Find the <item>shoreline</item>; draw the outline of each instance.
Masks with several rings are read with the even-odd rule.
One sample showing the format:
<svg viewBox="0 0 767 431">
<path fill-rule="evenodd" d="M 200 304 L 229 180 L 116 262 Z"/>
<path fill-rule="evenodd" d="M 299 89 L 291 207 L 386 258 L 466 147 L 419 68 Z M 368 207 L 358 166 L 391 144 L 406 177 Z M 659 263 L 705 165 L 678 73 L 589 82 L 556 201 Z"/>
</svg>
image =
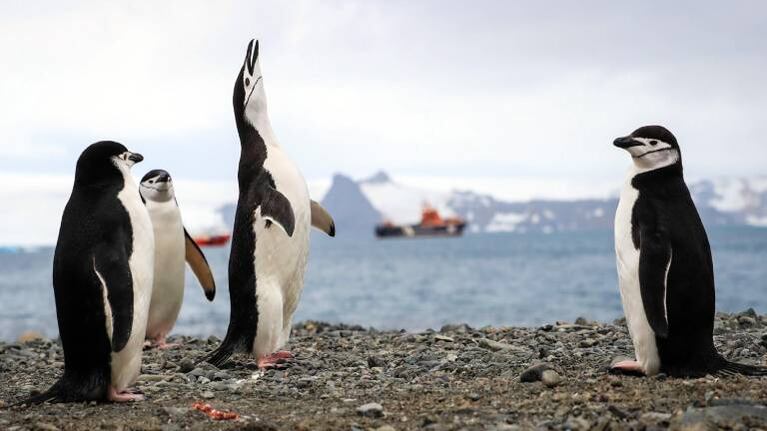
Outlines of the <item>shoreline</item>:
<svg viewBox="0 0 767 431">
<path fill-rule="evenodd" d="M 767 379 L 738 376 L 673 379 L 661 375 L 649 378 L 609 375 L 606 369 L 615 358 L 633 354 L 626 326 L 577 320 L 575 324 L 560 322 L 538 327 L 471 328 L 464 324 L 446 325 L 440 330 L 420 332 L 380 331 L 353 325 L 303 322 L 296 325 L 288 347 L 298 358 L 284 370 L 257 371 L 253 358 L 237 355 L 220 369 L 196 362 L 218 345 L 217 338 L 170 337 L 182 345 L 165 351 L 146 350 L 137 387 L 145 393 L 146 401 L 127 404 L 89 403 L 60 404 L 7 408 L 9 404 L 50 386 L 62 372 L 63 353 L 57 342 L 45 339 L 20 344 L 0 342 L 0 429 L 238 429 L 353 429 L 386 431 L 406 429 L 608 429 L 690 427 L 707 423 L 726 427 L 741 423 L 767 428 Z M 721 353 L 730 360 L 761 365 L 767 361 L 767 318 L 749 310 L 734 314 L 717 313 L 714 339 Z M 213 408 L 238 413 L 239 419 L 216 421 L 191 407 L 196 402 L 209 403 Z"/>
</svg>

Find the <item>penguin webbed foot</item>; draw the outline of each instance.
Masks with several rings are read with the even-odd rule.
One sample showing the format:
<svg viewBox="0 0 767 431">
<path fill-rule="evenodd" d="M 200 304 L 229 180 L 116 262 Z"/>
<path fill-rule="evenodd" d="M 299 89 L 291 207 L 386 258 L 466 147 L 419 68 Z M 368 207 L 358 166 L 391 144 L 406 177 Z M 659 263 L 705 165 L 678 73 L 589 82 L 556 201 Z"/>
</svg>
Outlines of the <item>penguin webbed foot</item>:
<svg viewBox="0 0 767 431">
<path fill-rule="evenodd" d="M 280 351 L 258 358 L 257 362 L 258 364 L 258 368 L 262 370 L 273 369 L 277 369 L 279 370 L 288 368 L 290 364 L 295 357 L 291 352 L 287 351 Z"/>
<path fill-rule="evenodd" d="M 162 350 L 164 350 L 180 346 L 180 343 L 166 343 L 166 336 L 161 336 L 154 339 L 147 339 L 144 343 L 144 350 L 149 349 L 156 348 Z"/>
<path fill-rule="evenodd" d="M 120 402 L 124 402 L 143 401 L 145 398 L 143 394 L 138 390 L 134 388 L 127 388 L 122 391 L 118 392 L 115 387 L 110 385 L 107 394 L 107 398 L 109 401 L 118 403 Z"/>
<path fill-rule="evenodd" d="M 611 365 L 609 371 L 610 374 L 619 374 L 623 375 L 644 377 L 646 375 L 639 362 L 632 360 L 624 360 Z"/>
</svg>

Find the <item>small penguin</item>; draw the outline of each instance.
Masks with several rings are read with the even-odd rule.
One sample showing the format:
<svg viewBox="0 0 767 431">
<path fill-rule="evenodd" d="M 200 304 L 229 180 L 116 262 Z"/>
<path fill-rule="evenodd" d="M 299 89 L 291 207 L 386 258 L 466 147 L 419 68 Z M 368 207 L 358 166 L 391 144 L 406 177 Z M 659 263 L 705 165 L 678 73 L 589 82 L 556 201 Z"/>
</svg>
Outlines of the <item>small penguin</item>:
<svg viewBox="0 0 767 431">
<path fill-rule="evenodd" d="M 615 139 L 614 145 L 629 152 L 633 162 L 620 198 L 615 218 L 615 244 L 621 297 L 628 327 L 635 349 L 636 361 L 623 361 L 613 365 L 613 371 L 651 375 L 661 372 L 678 377 L 700 376 L 710 373 L 767 375 L 767 368 L 729 362 L 717 353 L 713 340 L 715 305 L 714 275 L 711 252 L 706 232 L 684 180 L 680 149 L 674 134 L 658 125 L 641 127 L 628 136 Z"/>
<path fill-rule="evenodd" d="M 151 220 L 130 172 L 131 166 L 144 159 L 140 154 L 129 152 L 121 143 L 102 141 L 88 146 L 78 159 L 72 193 L 63 213 L 53 264 L 53 283 L 60 337 L 64 352 L 64 374 L 49 390 L 26 401 L 32 403 L 49 401 L 64 402 L 107 399 L 116 402 L 140 400 L 144 397 L 127 388 L 139 375 L 142 358 L 142 351 L 154 273 L 154 240 Z"/>
<path fill-rule="evenodd" d="M 183 226 L 180 210 L 176 201 L 171 177 L 165 170 L 152 170 L 141 179 L 139 190 L 145 201 L 153 226 L 155 242 L 155 263 L 154 282 L 145 337 L 154 345 L 162 349 L 174 346 L 166 343 L 166 337 L 175 324 L 182 304 L 185 282 L 185 259 L 189 264 L 200 283 L 208 300 L 213 301 L 215 294 L 215 281 L 205 256 Z"/>
<path fill-rule="evenodd" d="M 230 321 L 226 337 L 220 346 L 208 356 L 207 361 L 220 367 L 234 352 L 246 352 L 255 355 L 260 368 L 278 367 L 284 361 L 293 357 L 291 353 L 279 350 L 287 341 L 290 335 L 292 319 L 302 291 L 309 247 L 309 232 L 311 224 L 334 237 L 335 226 L 331 216 L 318 204 L 310 200 L 306 183 L 298 169 L 279 145 L 269 122 L 263 79 L 260 68 L 258 40 L 251 40 L 247 48 L 245 59 L 235 83 L 233 95 L 234 114 L 241 145 L 241 153 L 238 172 L 239 195 L 235 218 L 229 265 L 229 286 L 231 305 Z"/>
</svg>

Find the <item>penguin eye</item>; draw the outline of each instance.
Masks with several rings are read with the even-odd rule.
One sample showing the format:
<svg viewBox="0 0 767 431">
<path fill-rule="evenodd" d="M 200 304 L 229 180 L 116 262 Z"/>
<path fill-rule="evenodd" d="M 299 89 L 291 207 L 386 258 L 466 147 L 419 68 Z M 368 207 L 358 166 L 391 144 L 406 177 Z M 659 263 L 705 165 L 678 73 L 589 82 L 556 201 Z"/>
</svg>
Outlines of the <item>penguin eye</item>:
<svg viewBox="0 0 767 431">
<path fill-rule="evenodd" d="M 246 77 L 245 80 L 245 85 L 248 86 L 250 85 L 250 79 Z"/>
<path fill-rule="evenodd" d="M 657 145 L 658 143 L 658 141 L 656 140 L 651 140 L 649 143 L 653 146 Z"/>
</svg>

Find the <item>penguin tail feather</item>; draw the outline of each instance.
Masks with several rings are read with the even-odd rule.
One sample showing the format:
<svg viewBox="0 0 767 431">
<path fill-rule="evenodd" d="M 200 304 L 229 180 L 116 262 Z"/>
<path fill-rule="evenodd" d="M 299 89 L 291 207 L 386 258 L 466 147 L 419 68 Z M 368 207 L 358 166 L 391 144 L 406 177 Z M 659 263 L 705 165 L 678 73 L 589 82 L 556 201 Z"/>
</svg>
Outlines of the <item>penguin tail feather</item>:
<svg viewBox="0 0 767 431">
<path fill-rule="evenodd" d="M 48 402 L 51 403 L 56 403 L 63 402 L 64 398 L 62 394 L 60 382 L 56 382 L 53 386 L 43 393 L 32 395 L 27 398 L 10 405 L 7 407 L 15 407 L 25 405 L 35 405 Z"/>
<path fill-rule="evenodd" d="M 234 352 L 232 348 L 223 343 L 219 347 L 204 358 L 203 361 L 212 364 L 218 368 L 222 365 L 231 357 Z"/>
<path fill-rule="evenodd" d="M 767 367 L 744 364 L 729 361 L 720 356 L 718 367 L 717 374 L 726 375 L 762 376 L 767 376 Z"/>
</svg>

